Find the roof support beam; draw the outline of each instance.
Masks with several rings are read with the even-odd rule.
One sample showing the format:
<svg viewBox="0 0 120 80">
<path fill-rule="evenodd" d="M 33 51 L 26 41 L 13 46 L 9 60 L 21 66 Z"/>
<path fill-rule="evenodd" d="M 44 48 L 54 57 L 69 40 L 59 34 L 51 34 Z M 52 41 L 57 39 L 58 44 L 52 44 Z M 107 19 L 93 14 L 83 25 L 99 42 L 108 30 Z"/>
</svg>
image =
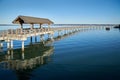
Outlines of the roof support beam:
<svg viewBox="0 0 120 80">
<path fill-rule="evenodd" d="M 40 30 L 42 28 L 42 24 L 40 24 Z"/>
<path fill-rule="evenodd" d="M 50 24 L 48 24 L 48 28 L 50 28 Z"/>
<path fill-rule="evenodd" d="M 20 23 L 20 28 L 23 29 L 23 25 L 24 24 Z"/>
<path fill-rule="evenodd" d="M 35 28 L 34 27 L 34 24 L 31 24 L 31 29 Z"/>
</svg>

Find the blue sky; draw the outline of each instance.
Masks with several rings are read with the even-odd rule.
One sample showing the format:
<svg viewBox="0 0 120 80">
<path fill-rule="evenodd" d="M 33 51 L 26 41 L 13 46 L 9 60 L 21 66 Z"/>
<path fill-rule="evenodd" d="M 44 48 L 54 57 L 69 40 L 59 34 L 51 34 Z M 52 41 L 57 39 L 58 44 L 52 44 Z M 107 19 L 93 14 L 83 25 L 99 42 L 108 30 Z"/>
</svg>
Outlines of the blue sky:
<svg viewBox="0 0 120 80">
<path fill-rule="evenodd" d="M 44 18 L 48 18 L 52 20 L 55 24 L 120 24 L 120 0 L 0 0 L 0 24 L 11 24 L 14 19 L 19 15 L 31 16 Z"/>
</svg>

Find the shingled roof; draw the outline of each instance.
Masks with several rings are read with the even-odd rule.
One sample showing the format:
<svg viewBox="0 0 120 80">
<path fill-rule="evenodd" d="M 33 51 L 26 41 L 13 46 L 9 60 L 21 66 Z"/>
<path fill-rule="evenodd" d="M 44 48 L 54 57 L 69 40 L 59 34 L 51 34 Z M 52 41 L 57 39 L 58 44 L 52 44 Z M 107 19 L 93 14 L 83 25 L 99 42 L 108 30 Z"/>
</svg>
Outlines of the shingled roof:
<svg viewBox="0 0 120 80">
<path fill-rule="evenodd" d="M 50 20 L 45 18 L 40 18 L 27 16 L 19 16 L 11 23 L 18 24 L 52 24 L 54 23 Z"/>
</svg>

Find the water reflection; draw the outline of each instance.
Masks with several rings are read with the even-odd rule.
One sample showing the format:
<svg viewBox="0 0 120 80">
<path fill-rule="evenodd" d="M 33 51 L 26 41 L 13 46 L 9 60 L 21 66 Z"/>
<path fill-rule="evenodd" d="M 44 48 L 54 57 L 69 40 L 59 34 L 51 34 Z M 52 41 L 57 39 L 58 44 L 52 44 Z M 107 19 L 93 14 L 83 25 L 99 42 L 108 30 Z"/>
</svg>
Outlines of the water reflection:
<svg viewBox="0 0 120 80">
<path fill-rule="evenodd" d="M 42 65 L 47 64 L 50 59 L 50 55 L 53 53 L 54 47 L 49 45 L 50 46 L 46 46 L 41 42 L 39 43 L 31 44 L 25 47 L 27 48 L 24 49 L 24 53 L 23 51 L 20 50 L 22 49 L 8 49 L 6 52 L 6 54 L 0 55 L 0 68 L 4 69 L 13 70 L 16 74 L 17 75 L 19 80 L 29 80 L 29 79 L 31 75 L 31 71 L 32 71 L 38 67 L 40 67 Z"/>
<path fill-rule="evenodd" d="M 0 56 L 3 57 L 1 61 L 2 64 L 1 67 L 4 68 L 17 70 L 22 69 L 28 69 L 28 68 L 32 69 L 32 68 L 37 66 L 35 65 L 39 65 L 45 63 L 44 57 L 49 56 L 53 53 L 53 48 L 54 50 L 53 46 L 44 46 L 44 44 L 42 43 L 35 43 L 37 44 L 32 44 L 28 46 L 27 45 L 24 52 L 22 51 L 20 50 L 22 49 L 13 49 L 15 50 L 11 49 L 8 49 L 7 54 L 3 55 Z"/>
</svg>

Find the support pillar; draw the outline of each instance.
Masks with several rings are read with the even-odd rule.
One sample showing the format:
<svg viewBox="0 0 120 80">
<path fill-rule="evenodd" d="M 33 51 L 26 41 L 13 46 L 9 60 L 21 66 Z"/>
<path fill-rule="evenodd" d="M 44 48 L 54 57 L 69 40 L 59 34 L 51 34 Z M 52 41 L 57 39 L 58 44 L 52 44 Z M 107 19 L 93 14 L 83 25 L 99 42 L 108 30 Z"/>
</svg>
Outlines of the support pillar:
<svg viewBox="0 0 120 80">
<path fill-rule="evenodd" d="M 13 40 L 11 40 L 11 49 L 13 49 Z"/>
<path fill-rule="evenodd" d="M 3 51 L 3 44 L 4 43 L 0 42 L 0 51 Z"/>
<path fill-rule="evenodd" d="M 30 38 L 30 43 L 32 43 L 32 35 Z"/>
<path fill-rule="evenodd" d="M 25 59 L 24 52 L 23 50 L 22 53 L 22 59 Z"/>
<path fill-rule="evenodd" d="M 24 52 L 24 41 L 22 41 L 22 52 Z"/>
<path fill-rule="evenodd" d="M 13 57 L 13 49 L 11 49 L 11 59 L 15 59 Z"/>
<path fill-rule="evenodd" d="M 48 28 L 50 29 L 50 24 L 48 24 Z"/>
<path fill-rule="evenodd" d="M 22 59 L 24 59 L 24 41 L 22 39 Z"/>
<path fill-rule="evenodd" d="M 40 30 L 42 28 L 42 24 L 40 24 Z"/>
<path fill-rule="evenodd" d="M 43 35 L 40 35 L 40 41 L 44 41 L 44 39 Z"/>
<path fill-rule="evenodd" d="M 23 29 L 23 25 L 24 24 L 20 23 L 20 29 L 22 34 L 23 30 L 22 32 Z"/>
<path fill-rule="evenodd" d="M 9 61 L 10 57 L 10 50 L 8 48 L 7 53 L 7 58 Z"/>
<path fill-rule="evenodd" d="M 0 42 L 0 46 L 2 49 L 3 45 L 3 44 L 4 43 Z"/>
<path fill-rule="evenodd" d="M 20 23 L 20 28 L 23 29 L 23 25 L 24 24 Z"/>
<path fill-rule="evenodd" d="M 8 40 L 7 43 L 7 48 L 10 48 L 10 40 Z"/>
<path fill-rule="evenodd" d="M 44 35 L 40 35 L 40 43 L 41 41 L 44 45 L 45 44 L 44 39 Z"/>
<path fill-rule="evenodd" d="M 35 27 L 33 26 L 35 25 L 31 24 L 31 30 Z"/>
</svg>

